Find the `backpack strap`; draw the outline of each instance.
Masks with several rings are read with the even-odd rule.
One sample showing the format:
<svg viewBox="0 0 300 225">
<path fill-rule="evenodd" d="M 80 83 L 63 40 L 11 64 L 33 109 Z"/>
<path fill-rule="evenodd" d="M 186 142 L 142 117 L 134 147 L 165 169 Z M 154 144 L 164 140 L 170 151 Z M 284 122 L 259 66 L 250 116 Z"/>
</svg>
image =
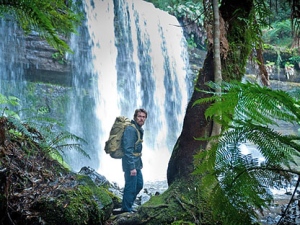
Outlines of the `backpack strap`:
<svg viewBox="0 0 300 225">
<path fill-rule="evenodd" d="M 143 141 L 140 136 L 141 136 L 139 131 L 134 124 L 131 124 L 131 126 L 135 128 L 137 132 L 138 139 L 135 144 L 135 150 L 138 144 L 143 142 Z M 133 153 L 134 156 L 138 157 L 142 155 L 142 153 Z"/>
</svg>

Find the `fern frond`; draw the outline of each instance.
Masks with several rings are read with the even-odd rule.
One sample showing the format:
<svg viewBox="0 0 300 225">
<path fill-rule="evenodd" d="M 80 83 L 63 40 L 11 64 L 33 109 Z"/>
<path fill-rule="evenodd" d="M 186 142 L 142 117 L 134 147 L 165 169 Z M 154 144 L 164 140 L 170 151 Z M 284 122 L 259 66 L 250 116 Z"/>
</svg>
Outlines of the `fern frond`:
<svg viewBox="0 0 300 225">
<path fill-rule="evenodd" d="M 30 138 L 33 138 L 32 133 L 28 131 L 28 130 L 21 121 L 21 120 L 15 117 L 7 117 L 8 122 L 11 124 L 8 126 L 20 132 Z"/>
<path fill-rule="evenodd" d="M 222 94 L 199 100 L 194 104 L 212 103 L 205 113 L 206 116 L 212 118 L 224 126 L 221 135 L 217 137 L 218 141 L 212 146 L 210 150 L 198 153 L 194 158 L 195 170 L 193 174 L 203 176 L 201 187 L 204 191 L 207 199 L 211 203 L 216 215 L 223 215 L 222 221 L 233 220 L 237 224 L 251 224 L 249 223 L 239 222 L 240 217 L 236 220 L 236 214 L 232 217 L 232 212 L 236 212 L 240 215 L 245 215 L 247 219 L 257 217 L 257 211 L 262 212 L 264 208 L 268 207 L 268 202 L 273 198 L 268 188 L 275 187 L 282 187 L 284 182 L 289 182 L 294 174 L 300 174 L 300 171 L 294 169 L 291 165 L 296 165 L 295 156 L 299 157 L 300 151 L 300 139 L 299 135 L 282 134 L 274 129 L 278 126 L 278 121 L 284 121 L 290 124 L 297 124 L 300 120 L 300 102 L 295 96 L 300 96 L 300 92 L 294 92 L 292 94 L 279 90 L 272 90 L 265 87 L 261 87 L 257 84 L 232 82 L 221 84 Z M 242 154 L 240 144 L 245 142 L 253 144 L 261 154 L 265 161 L 261 162 L 250 154 L 246 155 Z M 211 88 L 216 88 L 216 84 L 209 84 Z M 222 202 L 220 205 L 220 198 Z"/>
<path fill-rule="evenodd" d="M 55 148 L 57 150 L 61 153 L 64 154 L 66 153 L 66 150 L 74 150 L 80 153 L 81 154 L 85 157 L 89 159 L 90 159 L 90 155 L 81 147 L 81 144 L 67 143 L 69 144 L 56 145 Z"/>
<path fill-rule="evenodd" d="M 61 131 L 61 130 L 50 125 L 51 126 L 43 126 L 42 132 L 42 136 L 45 138 L 39 142 L 43 146 L 45 146 L 43 148 L 48 151 L 57 151 L 64 155 L 66 151 L 73 150 L 74 150 L 80 153 L 84 156 L 88 158 L 90 158 L 90 157 L 87 153 L 82 147 L 83 144 L 87 144 L 87 142 L 82 138 L 78 136 L 67 131 Z"/>
<path fill-rule="evenodd" d="M 206 151 L 200 151 L 198 154 L 194 155 L 194 164 L 197 165 L 202 165 L 197 167 L 196 167 L 193 173 L 194 174 L 201 174 L 199 175 L 205 174 L 214 170 L 215 166 L 216 151 L 217 145 L 212 145 L 211 149 Z"/>
<path fill-rule="evenodd" d="M 293 98 L 286 92 L 279 90 L 272 90 L 266 87 L 262 87 L 257 84 L 253 84 L 248 82 L 243 84 L 238 82 L 226 83 L 225 82 L 221 84 L 222 91 L 221 95 L 215 95 L 211 97 L 200 99 L 195 101 L 194 105 L 210 102 L 214 102 L 205 112 L 206 117 L 213 117 L 218 111 L 222 116 L 224 121 L 229 122 L 235 118 L 231 118 L 234 114 L 236 120 L 240 119 L 247 120 L 251 118 L 253 123 L 262 124 L 276 124 L 278 119 L 289 122 L 294 122 L 300 120 L 299 102 Z M 216 85 L 209 84 L 211 88 L 216 88 Z"/>
<path fill-rule="evenodd" d="M 219 140 L 219 148 L 224 149 L 230 143 L 242 143 L 246 141 L 253 143 L 264 157 L 267 162 L 272 162 L 276 163 L 280 162 L 288 166 L 290 162 L 292 162 L 293 157 L 299 155 L 300 146 L 298 142 L 300 137 L 295 135 L 283 135 L 279 133 L 268 127 L 263 126 L 254 124 L 250 122 L 244 122 L 238 121 L 239 126 L 225 132 Z"/>
<path fill-rule="evenodd" d="M 243 92 L 238 94 L 240 95 L 238 105 L 237 103 L 236 114 L 237 118 L 251 118 L 252 121 L 258 124 L 277 124 L 276 120 L 281 120 L 290 122 L 294 122 L 300 119 L 299 111 L 296 106 L 296 101 L 288 94 L 280 90 L 275 91 L 265 87 L 261 87 L 257 85 L 242 84 L 244 87 Z"/>
<path fill-rule="evenodd" d="M 9 129 L 8 135 L 9 134 L 11 139 L 20 139 L 27 143 L 22 147 L 26 152 L 30 154 L 34 150 L 42 150 L 50 155 L 55 155 L 57 159 L 63 156 L 66 151 L 73 150 L 77 151 L 89 159 L 89 156 L 81 146 L 88 143 L 84 139 L 63 129 L 63 124 L 56 120 L 52 118 L 47 117 L 45 114 L 36 116 L 31 118 L 24 119 L 22 122 L 17 113 L 13 110 L 9 110 L 8 107 L 19 105 L 19 99 L 11 96 L 7 97 L 0 94 L 0 106 L 4 106 L 4 112 L 11 112 L 6 116 L 7 120 Z"/>
<path fill-rule="evenodd" d="M 61 0 L 53 1 L 25 0 L 15 0 L 13 1 L 7 1 L 3 2 L 0 6 L 0 15 L 12 15 L 17 21 L 26 33 L 28 33 L 33 30 L 39 33 L 43 38 L 47 40 L 49 44 L 58 50 L 62 52 L 67 51 L 71 51 L 67 43 L 59 36 L 71 33 L 76 33 L 77 26 L 78 26 L 83 18 L 76 7 L 76 1 L 70 1 L 67 6 L 65 1 Z"/>
</svg>

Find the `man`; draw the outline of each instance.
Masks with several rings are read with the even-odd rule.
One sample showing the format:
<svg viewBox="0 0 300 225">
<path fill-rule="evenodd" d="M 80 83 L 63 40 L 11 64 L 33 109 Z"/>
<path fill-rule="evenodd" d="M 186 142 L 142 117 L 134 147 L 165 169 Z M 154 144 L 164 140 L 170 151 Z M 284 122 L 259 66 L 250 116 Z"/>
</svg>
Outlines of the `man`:
<svg viewBox="0 0 300 225">
<path fill-rule="evenodd" d="M 143 178 L 141 170 L 143 166 L 141 157 L 142 147 L 142 141 L 144 132 L 142 128 L 144 124 L 147 117 L 147 112 L 143 109 L 136 109 L 134 114 L 134 118 L 131 122 L 134 126 L 127 126 L 124 132 L 122 140 L 122 145 L 124 152 L 124 156 L 122 159 L 122 168 L 124 172 L 125 182 L 122 204 L 122 212 L 132 212 L 133 208 L 132 207 L 137 195 L 143 187 Z"/>
</svg>

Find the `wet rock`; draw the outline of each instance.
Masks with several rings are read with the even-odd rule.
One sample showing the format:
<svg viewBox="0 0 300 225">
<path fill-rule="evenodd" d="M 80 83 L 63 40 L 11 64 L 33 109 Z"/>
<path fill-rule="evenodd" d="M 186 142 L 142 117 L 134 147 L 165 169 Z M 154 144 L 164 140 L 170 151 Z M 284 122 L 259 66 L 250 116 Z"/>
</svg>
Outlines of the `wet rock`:
<svg viewBox="0 0 300 225">
<path fill-rule="evenodd" d="M 91 178 L 92 181 L 98 186 L 102 186 L 107 185 L 112 186 L 108 180 L 107 180 L 105 176 L 101 175 L 94 170 L 93 168 L 89 167 L 82 167 L 78 174 L 83 175 L 85 175 Z"/>
</svg>

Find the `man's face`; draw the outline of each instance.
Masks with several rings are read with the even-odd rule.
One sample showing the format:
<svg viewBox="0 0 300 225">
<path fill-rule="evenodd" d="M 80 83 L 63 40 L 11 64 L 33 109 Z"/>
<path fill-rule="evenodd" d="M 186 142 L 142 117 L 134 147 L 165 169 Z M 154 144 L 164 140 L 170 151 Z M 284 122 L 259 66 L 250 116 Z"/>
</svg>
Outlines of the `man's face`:
<svg viewBox="0 0 300 225">
<path fill-rule="evenodd" d="M 139 126 L 143 126 L 146 119 L 146 114 L 142 112 L 138 112 L 136 119 L 136 121 Z"/>
</svg>

